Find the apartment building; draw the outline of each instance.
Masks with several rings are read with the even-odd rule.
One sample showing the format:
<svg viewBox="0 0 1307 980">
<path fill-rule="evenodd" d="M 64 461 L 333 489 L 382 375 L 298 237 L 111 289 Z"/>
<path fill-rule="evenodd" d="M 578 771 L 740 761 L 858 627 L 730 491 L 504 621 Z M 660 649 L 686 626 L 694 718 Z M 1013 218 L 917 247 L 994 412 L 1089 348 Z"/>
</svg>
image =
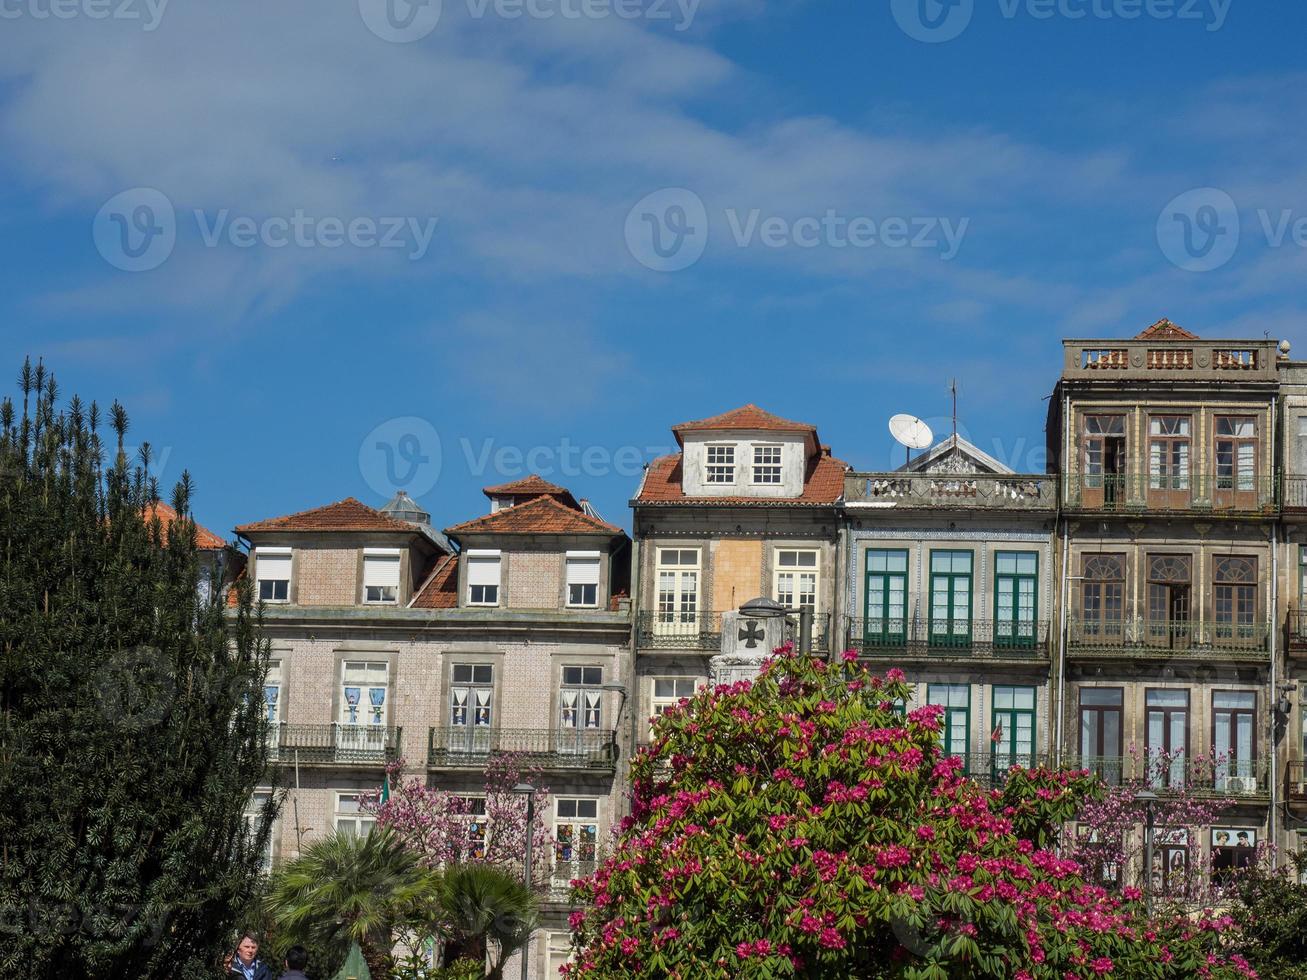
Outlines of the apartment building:
<svg viewBox="0 0 1307 980">
<path fill-rule="evenodd" d="M 512 754 L 547 788 L 552 847 L 536 859 L 549 862 L 555 885 L 529 953 L 532 976 L 554 976 L 566 955 L 566 893 L 569 880 L 590 871 L 621 804 L 619 715 L 626 703 L 629 642 L 629 538 L 565 489 L 535 477 L 486 488 L 487 513 L 438 531 L 424 511 L 402 494 L 377 510 L 352 498 L 289 516 L 247 523 L 236 530 L 249 543 L 249 573 L 262 602 L 273 655 L 265 692 L 277 760 L 289 792 L 274 834 L 271 862 L 289 859 L 313 839 L 333 830 L 365 834 L 372 823 L 359 801 L 381 785 L 386 764 L 403 758 L 407 775 L 465 797 L 473 814 L 484 812 L 485 770 L 494 758 Z"/>
<path fill-rule="evenodd" d="M 634 697 L 637 703 L 632 738 L 648 740 L 650 719 L 706 683 L 746 676 L 756 669 L 760 656 L 796 634 L 794 613 L 771 621 L 739 616 L 739 607 L 758 597 L 769 598 L 788 610 L 811 609 L 814 614 L 814 647 L 830 650 L 833 611 L 844 584 L 836 556 L 839 538 L 839 502 L 846 466 L 821 444 L 814 425 L 787 420 L 751 404 L 708 418 L 672 426 L 680 452 L 656 459 L 647 468 L 633 501 L 635 628 Z"/>
<path fill-rule="evenodd" d="M 1240 841 L 1239 853 L 1211 857 L 1238 863 L 1251 859 L 1251 844 L 1276 838 L 1281 779 L 1277 766 L 1276 677 L 1281 667 L 1278 435 L 1279 354 L 1274 340 L 1204 340 L 1164 319 L 1130 340 L 1065 340 L 1063 371 L 1049 404 L 1049 454 L 1060 472 L 1063 545 L 1066 551 L 1064 648 L 1059 681 L 1064 688 L 1065 719 L 1057 733 L 1061 761 L 1096 770 L 1113 784 L 1130 775 L 1145 778 L 1159 791 L 1181 786 L 1222 797 L 1231 804 L 1223 830 L 1200 844 L 1204 850 Z"/>
<path fill-rule="evenodd" d="M 914 703 L 944 706 L 944 750 L 963 759 L 968 775 L 993 782 L 1011 765 L 1029 766 L 1049 758 L 1057 691 L 1051 686 L 1058 573 L 1054 534 L 1057 516 L 1056 479 L 1048 474 L 1019 474 L 955 434 L 893 472 L 850 472 L 844 477 L 842 558 L 846 586 L 840 598 L 844 642 L 877 670 L 900 667 L 914 686 Z"/>
</svg>

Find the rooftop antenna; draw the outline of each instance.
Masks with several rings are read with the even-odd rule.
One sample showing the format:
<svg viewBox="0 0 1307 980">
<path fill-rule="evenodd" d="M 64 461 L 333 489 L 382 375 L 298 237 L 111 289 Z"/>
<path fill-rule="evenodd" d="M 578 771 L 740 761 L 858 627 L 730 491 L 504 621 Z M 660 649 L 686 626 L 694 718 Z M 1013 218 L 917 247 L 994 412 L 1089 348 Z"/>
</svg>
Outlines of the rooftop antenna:
<svg viewBox="0 0 1307 980">
<path fill-rule="evenodd" d="M 889 429 L 896 441 L 905 447 L 905 465 L 911 462 L 911 449 L 928 449 L 934 436 L 927 424 L 915 416 L 904 414 L 896 414 L 889 421 Z"/>
<path fill-rule="evenodd" d="M 957 386 L 956 379 L 951 379 L 950 388 L 952 396 L 952 433 L 954 445 L 956 444 L 957 430 Z"/>
</svg>

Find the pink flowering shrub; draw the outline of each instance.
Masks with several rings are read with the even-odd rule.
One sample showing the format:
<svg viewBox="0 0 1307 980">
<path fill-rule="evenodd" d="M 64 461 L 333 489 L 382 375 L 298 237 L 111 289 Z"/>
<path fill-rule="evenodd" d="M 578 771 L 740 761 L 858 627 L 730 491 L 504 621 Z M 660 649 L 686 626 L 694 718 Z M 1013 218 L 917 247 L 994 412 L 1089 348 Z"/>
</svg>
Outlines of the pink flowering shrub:
<svg viewBox="0 0 1307 980">
<path fill-rule="evenodd" d="M 652 746 L 632 761 L 633 807 L 611 857 L 589 878 L 575 883 L 572 926 L 577 958 L 568 975 L 577 980 L 608 978 L 781 978 L 1040 978 L 1224 978 L 1254 975 L 1230 947 L 1236 935 L 1228 919 L 1145 921 L 1136 891 L 1117 899 L 1082 879 L 1079 866 L 1048 849 L 1050 828 L 1073 811 L 1090 784 L 1084 774 L 1018 775 L 1022 789 L 1004 797 L 958 775 L 959 762 L 941 754 L 939 708 L 923 708 L 902 716 L 893 709 L 910 695 L 900 671 L 873 678 L 849 656 L 835 665 L 782 649 L 757 680 L 705 690 L 662 717 Z"/>
</svg>

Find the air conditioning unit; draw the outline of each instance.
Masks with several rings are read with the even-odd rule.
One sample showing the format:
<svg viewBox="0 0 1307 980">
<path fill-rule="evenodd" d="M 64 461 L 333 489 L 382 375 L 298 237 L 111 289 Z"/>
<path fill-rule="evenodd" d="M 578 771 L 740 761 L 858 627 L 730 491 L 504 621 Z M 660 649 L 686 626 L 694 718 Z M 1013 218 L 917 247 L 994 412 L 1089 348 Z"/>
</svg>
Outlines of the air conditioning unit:
<svg viewBox="0 0 1307 980">
<path fill-rule="evenodd" d="M 1257 791 L 1257 781 L 1255 777 L 1245 776 L 1228 776 L 1225 781 L 1225 791 L 1231 794 L 1240 795 L 1254 795 Z"/>
</svg>

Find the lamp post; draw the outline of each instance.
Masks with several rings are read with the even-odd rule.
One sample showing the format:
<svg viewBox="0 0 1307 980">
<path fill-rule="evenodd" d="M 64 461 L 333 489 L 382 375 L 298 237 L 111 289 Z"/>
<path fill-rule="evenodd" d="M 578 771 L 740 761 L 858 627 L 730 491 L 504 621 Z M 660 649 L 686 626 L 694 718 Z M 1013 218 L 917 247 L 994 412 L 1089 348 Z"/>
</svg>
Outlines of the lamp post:
<svg viewBox="0 0 1307 980">
<path fill-rule="evenodd" d="M 527 800 L 524 865 L 524 881 L 528 889 L 532 888 L 532 859 L 534 828 L 536 788 L 529 783 L 521 782 L 514 786 L 512 792 L 526 796 Z M 529 934 L 521 952 L 521 980 L 528 980 L 529 954 L 531 936 Z"/>
<path fill-rule="evenodd" d="M 1151 920 L 1153 904 L 1153 881 L 1152 877 L 1154 824 L 1154 806 L 1159 799 L 1158 795 L 1150 790 L 1144 789 L 1135 794 L 1134 801 L 1143 805 L 1145 810 L 1145 900 L 1146 914 Z"/>
<path fill-rule="evenodd" d="M 799 648 L 802 653 L 811 653 L 814 612 L 811 606 L 801 606 L 796 609 L 785 606 L 777 601 L 766 597 L 760 597 L 747 601 L 738 609 L 741 614 L 750 618 L 761 619 L 771 619 L 797 613 L 799 617 Z"/>
</svg>

